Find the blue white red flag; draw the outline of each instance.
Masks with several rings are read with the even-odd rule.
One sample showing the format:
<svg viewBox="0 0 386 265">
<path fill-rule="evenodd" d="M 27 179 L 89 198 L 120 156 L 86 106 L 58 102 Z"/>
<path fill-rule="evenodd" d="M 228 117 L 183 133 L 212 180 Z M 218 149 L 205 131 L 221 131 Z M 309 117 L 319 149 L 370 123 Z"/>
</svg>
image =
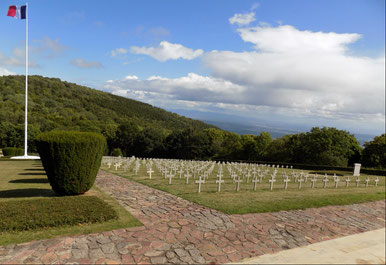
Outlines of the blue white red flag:
<svg viewBox="0 0 386 265">
<path fill-rule="evenodd" d="M 11 6 L 9 6 L 9 10 L 8 11 L 7 16 L 10 16 L 19 19 L 26 19 L 26 5 L 21 6 L 17 6 L 13 5 Z"/>
</svg>

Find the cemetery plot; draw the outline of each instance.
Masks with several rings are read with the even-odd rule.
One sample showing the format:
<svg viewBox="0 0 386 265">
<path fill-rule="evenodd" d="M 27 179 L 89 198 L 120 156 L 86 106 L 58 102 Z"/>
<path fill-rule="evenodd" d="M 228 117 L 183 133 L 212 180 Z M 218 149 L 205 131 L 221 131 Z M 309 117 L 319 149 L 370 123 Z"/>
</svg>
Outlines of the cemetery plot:
<svg viewBox="0 0 386 265">
<path fill-rule="evenodd" d="M 231 163 L 219 163 L 208 161 L 192 161 L 165 159 L 146 159 L 111 157 L 104 157 L 102 163 L 102 169 L 183 198 L 230 214 L 264 212 L 294 209 L 300 209 L 330 205 L 350 204 L 385 199 L 385 176 L 373 176 L 361 174 L 360 178 L 354 178 L 352 172 L 327 173 L 315 171 L 296 170 L 291 168 L 278 165 L 266 165 Z M 123 167 L 116 169 L 107 165 L 121 163 Z"/>
</svg>

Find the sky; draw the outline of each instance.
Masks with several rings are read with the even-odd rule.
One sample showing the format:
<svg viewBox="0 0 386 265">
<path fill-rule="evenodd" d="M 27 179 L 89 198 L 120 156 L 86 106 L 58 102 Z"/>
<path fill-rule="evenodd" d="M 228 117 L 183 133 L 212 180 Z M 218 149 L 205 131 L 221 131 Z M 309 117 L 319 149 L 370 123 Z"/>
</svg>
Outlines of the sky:
<svg viewBox="0 0 386 265">
<path fill-rule="evenodd" d="M 385 132 L 385 0 L 261 0 L 257 1 L 241 0 L 197 0 L 193 1 L 173 0 L 110 1 L 72 0 L 61 1 L 39 0 L 29 0 L 28 4 L 29 42 L 29 74 L 58 78 L 140 101 L 175 112 L 192 113 L 196 112 L 223 115 L 246 118 L 252 121 L 266 121 L 297 127 L 330 126 L 356 133 L 380 134 Z M 0 5 L 0 75 L 25 74 L 25 21 L 7 17 L 8 6 L 26 4 L 18 0 L 1 0 Z"/>
</svg>

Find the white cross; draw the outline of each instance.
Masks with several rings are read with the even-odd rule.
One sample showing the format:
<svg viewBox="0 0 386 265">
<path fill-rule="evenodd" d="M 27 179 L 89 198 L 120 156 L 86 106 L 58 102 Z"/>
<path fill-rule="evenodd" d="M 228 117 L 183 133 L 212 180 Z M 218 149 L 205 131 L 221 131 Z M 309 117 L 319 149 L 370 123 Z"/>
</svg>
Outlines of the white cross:
<svg viewBox="0 0 386 265">
<path fill-rule="evenodd" d="M 273 178 L 269 179 L 270 185 L 270 189 L 272 192 L 273 188 L 273 183 L 276 182 L 276 181 L 273 176 L 271 177 Z"/>
<path fill-rule="evenodd" d="M 221 179 L 221 174 L 218 180 L 216 180 L 217 185 L 218 183 L 218 187 L 217 191 L 220 192 L 221 188 L 221 183 L 224 183 L 224 181 L 225 180 Z"/>
<path fill-rule="evenodd" d="M 302 183 L 304 180 L 303 178 L 299 178 L 298 181 L 298 188 L 300 191 Z"/>
<path fill-rule="evenodd" d="M 329 181 L 327 175 L 325 175 L 323 179 L 324 184 L 323 182 L 323 188 L 326 188 L 326 183 Z"/>
<path fill-rule="evenodd" d="M 295 184 L 298 180 L 298 175 L 295 175 L 294 183 L 295 181 Z"/>
<path fill-rule="evenodd" d="M 107 163 L 108 167 L 109 168 L 110 168 L 112 164 L 113 163 L 109 162 Z"/>
<path fill-rule="evenodd" d="M 147 172 L 149 175 L 149 179 L 153 178 L 152 177 L 152 173 L 154 173 L 154 171 L 150 168 Z"/>
<path fill-rule="evenodd" d="M 259 183 L 262 183 L 262 178 L 265 176 L 263 174 L 259 174 Z"/>
<path fill-rule="evenodd" d="M 183 174 L 183 169 L 181 167 L 178 173 L 179 173 L 179 177 L 181 180 L 182 172 Z"/>
<path fill-rule="evenodd" d="M 346 187 L 345 185 L 346 189 L 349 185 L 350 180 L 351 181 L 349 177 L 347 177 L 345 181 L 346 183 Z"/>
<path fill-rule="evenodd" d="M 370 180 L 367 176 L 365 180 L 366 184 L 366 186 L 367 188 Z"/>
<path fill-rule="evenodd" d="M 205 181 L 200 175 L 199 180 L 195 181 L 196 184 L 198 184 L 198 193 L 200 193 L 201 189 L 201 184 L 206 182 Z"/>
<path fill-rule="evenodd" d="M 375 185 L 376 187 L 378 182 L 379 182 L 379 178 L 377 176 L 375 180 L 374 179 Z"/>
<path fill-rule="evenodd" d="M 169 185 L 171 185 L 172 176 L 173 178 L 174 176 L 171 171 L 169 175 L 168 174 L 169 181 Z"/>
<path fill-rule="evenodd" d="M 240 177 L 239 175 L 237 180 L 234 181 L 237 183 L 236 186 L 236 191 L 239 191 L 240 186 L 240 182 L 244 182 L 240 179 Z"/>
<path fill-rule="evenodd" d="M 253 186 L 253 190 L 256 191 L 257 181 L 258 183 L 257 177 L 255 176 L 252 181 L 254 183 Z"/>
<path fill-rule="evenodd" d="M 311 182 L 312 182 L 311 188 L 314 188 L 315 187 L 315 183 L 317 180 L 317 178 L 313 177 L 315 178 L 311 178 Z"/>
<path fill-rule="evenodd" d="M 116 171 L 118 169 L 119 165 L 120 164 L 116 163 L 114 165 Z"/>
<path fill-rule="evenodd" d="M 356 179 L 356 187 L 358 187 L 360 182 L 360 178 L 358 176 Z"/>
<path fill-rule="evenodd" d="M 287 189 L 288 185 L 288 182 L 290 182 L 290 180 L 287 175 L 283 180 L 284 184 L 284 189 Z"/>
<path fill-rule="evenodd" d="M 340 181 L 339 177 L 336 176 L 334 180 L 335 184 L 335 188 L 339 187 L 338 186 L 339 181 Z"/>
<path fill-rule="evenodd" d="M 186 184 L 189 184 L 189 177 L 193 176 L 188 172 L 184 175 L 186 179 Z"/>
<path fill-rule="evenodd" d="M 247 179 L 247 183 L 249 183 L 249 179 L 251 175 L 250 176 L 250 172 L 249 171 L 246 175 Z"/>
<path fill-rule="evenodd" d="M 306 183 L 309 176 L 308 175 L 307 173 L 304 177 L 304 182 Z"/>
</svg>

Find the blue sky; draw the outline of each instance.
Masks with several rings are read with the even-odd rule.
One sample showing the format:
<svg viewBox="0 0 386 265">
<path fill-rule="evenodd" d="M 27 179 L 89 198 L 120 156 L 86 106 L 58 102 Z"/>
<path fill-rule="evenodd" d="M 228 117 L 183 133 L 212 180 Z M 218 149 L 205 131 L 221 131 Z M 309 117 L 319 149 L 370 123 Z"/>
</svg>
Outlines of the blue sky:
<svg viewBox="0 0 386 265">
<path fill-rule="evenodd" d="M 291 0 L 231 1 L 158 1 L 66 1 L 30 0 L 29 4 L 30 74 L 54 77 L 146 102 L 173 111 L 183 110 L 187 114 L 190 110 L 250 117 L 251 121 L 270 118 L 279 124 L 283 121 L 310 126 L 332 126 L 354 132 L 379 134 L 384 132 L 385 110 L 384 100 L 385 86 L 385 1 L 380 0 L 300 1 Z M 21 5 L 26 2 L 3 0 L 0 4 L 0 62 L 0 74 L 24 74 L 24 60 L 25 22 L 5 16 L 9 5 Z"/>
</svg>

